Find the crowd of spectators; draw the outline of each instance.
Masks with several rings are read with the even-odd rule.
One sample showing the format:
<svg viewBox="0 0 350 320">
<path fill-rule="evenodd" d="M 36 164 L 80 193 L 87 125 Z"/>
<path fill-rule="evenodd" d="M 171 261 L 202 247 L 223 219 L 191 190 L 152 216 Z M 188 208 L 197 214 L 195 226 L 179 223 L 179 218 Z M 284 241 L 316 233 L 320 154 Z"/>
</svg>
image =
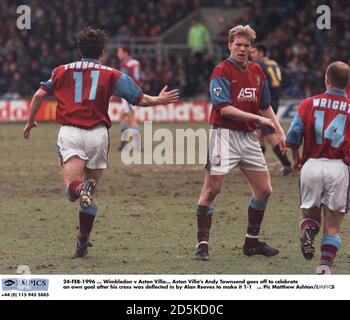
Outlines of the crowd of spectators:
<svg viewBox="0 0 350 320">
<path fill-rule="evenodd" d="M 181 0 L 169 1 L 143 0 L 98 0 L 90 1 L 70 0 L 50 1 L 42 0 L 30 1 L 0 0 L 0 96 L 14 97 L 30 95 L 41 80 L 48 78 L 52 69 L 58 65 L 77 59 L 78 55 L 76 48 L 76 38 L 79 31 L 86 26 L 98 27 L 106 30 L 110 35 L 120 41 L 124 41 L 132 37 L 156 37 L 170 26 L 197 8 L 198 2 Z M 29 4 L 31 9 L 31 30 L 18 30 L 16 24 L 17 15 L 16 10 L 20 4 Z"/>
<path fill-rule="evenodd" d="M 40 0 L 0 0 L 0 97 L 14 98 L 31 95 L 41 81 L 49 77 L 52 69 L 59 65 L 79 58 L 76 48 L 76 38 L 79 31 L 88 25 L 105 29 L 114 41 L 124 42 L 131 38 L 139 38 L 150 37 L 154 39 L 175 23 L 195 10 L 205 6 L 235 7 L 246 6 L 250 8 L 246 14 L 226 27 L 226 31 L 234 24 L 249 24 L 257 30 L 259 40 L 263 40 L 270 49 L 269 55 L 280 63 L 290 74 L 294 80 L 292 86 L 287 89 L 286 95 L 301 97 L 317 93 L 323 89 L 323 70 L 330 61 L 339 60 L 350 62 L 350 7 L 347 0 L 323 0 L 322 4 L 329 4 L 332 11 L 331 30 L 320 30 L 316 27 L 317 7 L 322 3 L 316 0 L 305 1 L 247 0 L 97 0 L 91 1 L 69 0 L 52 1 Z M 189 52 L 181 54 L 160 55 L 152 56 L 143 53 L 137 57 L 143 65 L 145 76 L 145 91 L 156 94 L 166 82 L 173 87 L 179 87 L 184 97 L 192 97 L 207 91 L 207 80 L 216 62 L 206 51 L 199 57 Z M 28 3 L 31 8 L 31 30 L 17 30 L 16 25 L 16 9 L 18 5 Z M 109 51 L 106 63 L 116 67 L 118 63 L 116 55 Z M 228 55 L 224 38 L 210 39 L 223 47 L 223 57 Z"/>
<path fill-rule="evenodd" d="M 166 84 L 171 88 L 179 88 L 181 97 L 193 97 L 201 95 L 206 98 L 208 89 L 208 80 L 215 65 L 213 58 L 205 51 L 201 57 L 192 54 L 188 51 L 181 54 L 170 53 L 167 57 L 160 55 L 152 56 L 146 52 L 137 56 L 142 65 L 144 75 L 143 90 L 148 93 L 156 96 Z M 119 62 L 114 50 L 111 50 L 103 60 L 104 64 L 112 66 L 118 66 Z"/>
<path fill-rule="evenodd" d="M 320 93 L 324 88 L 324 76 L 327 65 L 332 61 L 340 60 L 350 64 L 350 11 L 349 0 L 326 0 L 320 1 L 316 0 L 304 1 L 299 0 L 289 1 L 263 0 L 265 1 L 255 1 L 250 4 L 250 10 L 235 23 L 248 24 L 257 30 L 258 40 L 262 39 L 269 49 L 269 56 L 279 62 L 288 72 L 294 83 L 285 91 L 285 95 L 296 97 L 304 97 Z M 320 13 L 317 13 L 317 8 L 321 5 L 328 5 L 331 10 L 331 29 L 318 29 L 317 20 L 321 17 L 320 22 L 325 22 Z"/>
</svg>

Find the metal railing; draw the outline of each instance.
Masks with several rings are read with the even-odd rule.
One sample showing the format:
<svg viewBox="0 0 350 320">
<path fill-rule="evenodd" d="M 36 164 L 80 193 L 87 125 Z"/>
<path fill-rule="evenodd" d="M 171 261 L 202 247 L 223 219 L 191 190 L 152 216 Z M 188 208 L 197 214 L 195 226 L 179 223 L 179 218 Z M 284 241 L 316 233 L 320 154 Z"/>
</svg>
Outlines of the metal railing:
<svg viewBox="0 0 350 320">
<path fill-rule="evenodd" d="M 177 55 L 181 55 L 188 56 L 191 52 L 191 48 L 186 44 L 165 44 L 158 42 L 151 41 L 148 43 L 145 41 L 140 42 L 133 39 L 128 43 L 131 53 L 131 55 L 137 58 L 145 54 L 152 58 L 158 57 L 167 58 L 171 56 Z M 214 60 L 218 61 L 222 59 L 224 55 L 221 45 L 209 43 L 207 46 L 206 50 L 209 54 Z M 115 50 L 119 47 L 121 43 L 110 43 L 106 48 L 107 52 Z"/>
</svg>

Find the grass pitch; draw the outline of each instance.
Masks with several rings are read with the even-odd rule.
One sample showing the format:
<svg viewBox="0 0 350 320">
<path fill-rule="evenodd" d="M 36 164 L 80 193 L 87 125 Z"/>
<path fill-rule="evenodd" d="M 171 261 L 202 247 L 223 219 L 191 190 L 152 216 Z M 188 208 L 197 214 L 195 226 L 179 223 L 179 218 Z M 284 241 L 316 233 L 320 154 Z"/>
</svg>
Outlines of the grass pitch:
<svg viewBox="0 0 350 320">
<path fill-rule="evenodd" d="M 216 202 L 210 245 L 210 262 L 199 262 L 194 260 L 196 237 L 195 209 L 202 185 L 204 172 L 201 165 L 144 165 L 124 166 L 120 160 L 120 154 L 116 150 L 119 143 L 119 131 L 116 125 L 111 129 L 111 144 L 109 166 L 101 182 L 98 195 L 100 208 L 92 235 L 94 247 L 90 249 L 88 259 L 70 259 L 74 251 L 78 220 L 78 204 L 69 202 L 64 196 L 62 179 L 56 155 L 56 138 L 59 127 L 54 124 L 40 124 L 40 129 L 33 129 L 31 139 L 26 142 L 22 137 L 23 124 L 0 124 L 1 167 L 0 176 L 0 274 L 14 274 L 18 265 L 29 265 L 34 274 L 314 274 L 319 258 L 318 250 L 313 261 L 305 261 L 300 253 L 298 228 L 299 216 L 298 174 L 281 177 L 278 164 L 269 149 L 267 155 L 274 191 L 262 226 L 261 239 L 278 248 L 281 254 L 272 258 L 243 256 L 242 251 L 247 221 L 247 205 L 250 192 L 248 186 L 238 171 L 227 175 L 222 191 Z M 350 275 L 350 265 L 346 258 L 349 252 L 350 224 L 347 216 L 343 222 L 342 244 L 333 273 Z M 201 127 L 208 128 L 206 124 L 164 124 L 154 125 L 154 129 L 165 127 L 171 129 L 190 127 L 196 129 Z M 315 246 L 319 248 L 319 236 Z"/>
</svg>

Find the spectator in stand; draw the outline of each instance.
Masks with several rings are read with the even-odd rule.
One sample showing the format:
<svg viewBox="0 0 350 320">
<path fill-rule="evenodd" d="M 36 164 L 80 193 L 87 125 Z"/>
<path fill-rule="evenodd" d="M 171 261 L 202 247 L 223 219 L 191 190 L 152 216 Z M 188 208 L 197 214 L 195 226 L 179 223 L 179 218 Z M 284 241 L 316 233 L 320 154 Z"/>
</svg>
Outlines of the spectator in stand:
<svg viewBox="0 0 350 320">
<path fill-rule="evenodd" d="M 209 43 L 210 39 L 210 35 L 208 30 L 204 24 L 200 23 L 197 19 L 193 19 L 191 24 L 192 24 L 188 32 L 187 37 L 187 41 L 188 45 L 193 53 L 198 57 L 196 58 L 201 58 L 206 48 L 206 45 Z"/>
</svg>

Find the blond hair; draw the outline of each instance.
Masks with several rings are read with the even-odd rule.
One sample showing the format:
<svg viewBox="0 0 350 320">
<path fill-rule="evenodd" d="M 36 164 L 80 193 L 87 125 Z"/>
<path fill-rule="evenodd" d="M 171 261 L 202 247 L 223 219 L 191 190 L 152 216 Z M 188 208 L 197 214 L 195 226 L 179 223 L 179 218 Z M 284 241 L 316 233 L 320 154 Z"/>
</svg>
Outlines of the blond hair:
<svg viewBox="0 0 350 320">
<path fill-rule="evenodd" d="M 231 44 L 233 42 L 235 37 L 238 36 L 242 36 L 248 38 L 248 39 L 250 42 L 252 44 L 256 38 L 256 32 L 248 25 L 242 26 L 244 25 L 238 25 L 230 29 L 228 36 L 228 40 Z"/>
</svg>

